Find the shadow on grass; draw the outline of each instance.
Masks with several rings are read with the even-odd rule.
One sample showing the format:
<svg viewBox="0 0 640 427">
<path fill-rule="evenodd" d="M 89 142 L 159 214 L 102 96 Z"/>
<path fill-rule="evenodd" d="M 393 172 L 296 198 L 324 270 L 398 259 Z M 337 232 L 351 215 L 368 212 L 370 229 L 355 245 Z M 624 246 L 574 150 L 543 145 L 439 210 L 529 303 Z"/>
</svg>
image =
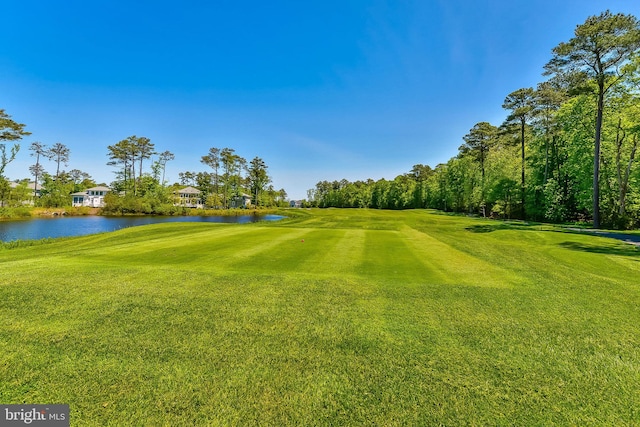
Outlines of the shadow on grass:
<svg viewBox="0 0 640 427">
<path fill-rule="evenodd" d="M 532 227 L 540 226 L 540 223 L 532 223 L 514 220 L 507 221 L 500 221 L 493 224 L 483 224 L 470 226 L 465 228 L 465 230 L 475 233 L 487 233 L 499 230 L 532 230 Z M 534 229 L 538 231 L 540 229 Z"/>
<path fill-rule="evenodd" d="M 475 233 L 489 233 L 498 230 L 510 229 L 510 227 L 505 224 L 483 224 L 481 225 L 476 225 L 470 226 L 465 228 L 465 230 Z"/>
<path fill-rule="evenodd" d="M 566 241 L 559 244 L 561 247 L 572 250 L 594 253 L 613 255 L 620 255 L 625 256 L 640 257 L 640 249 L 632 245 L 626 244 L 604 245 L 594 245 L 575 242 L 570 242 Z"/>
</svg>

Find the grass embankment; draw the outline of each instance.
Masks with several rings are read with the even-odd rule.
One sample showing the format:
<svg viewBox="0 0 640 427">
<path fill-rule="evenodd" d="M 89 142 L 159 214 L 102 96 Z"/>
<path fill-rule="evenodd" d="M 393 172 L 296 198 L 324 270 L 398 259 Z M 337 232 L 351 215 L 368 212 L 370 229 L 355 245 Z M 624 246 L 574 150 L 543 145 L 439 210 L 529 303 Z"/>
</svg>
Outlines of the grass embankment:
<svg viewBox="0 0 640 427">
<path fill-rule="evenodd" d="M 27 219 L 35 217 L 64 215 L 71 216 L 76 216 L 95 215 L 100 212 L 100 208 L 78 207 L 46 208 L 34 207 L 28 207 L 0 207 L 0 220 L 4 220 Z"/>
<path fill-rule="evenodd" d="M 124 213 L 120 211 L 105 211 L 101 208 L 79 207 L 46 208 L 34 207 L 0 207 L 0 220 L 6 220 L 27 219 L 36 217 L 65 215 L 66 216 L 104 215 L 113 216 L 133 216 L 156 215 L 152 213 L 134 212 Z M 229 209 L 200 209 L 179 207 L 171 206 L 174 208 L 168 216 L 231 216 L 254 215 L 264 215 L 273 214 L 278 212 L 278 208 L 259 208 L 243 209 L 239 208 Z"/>
<path fill-rule="evenodd" d="M 174 223 L 133 228 L 107 234 L 66 239 L 45 245 L 0 251 L 0 402 L 70 403 L 73 425 L 631 425 L 640 423 L 640 252 L 633 246 L 603 238 L 417 211 L 324 210 L 295 212 L 295 217 L 273 224 L 228 225 L 205 223 Z"/>
</svg>

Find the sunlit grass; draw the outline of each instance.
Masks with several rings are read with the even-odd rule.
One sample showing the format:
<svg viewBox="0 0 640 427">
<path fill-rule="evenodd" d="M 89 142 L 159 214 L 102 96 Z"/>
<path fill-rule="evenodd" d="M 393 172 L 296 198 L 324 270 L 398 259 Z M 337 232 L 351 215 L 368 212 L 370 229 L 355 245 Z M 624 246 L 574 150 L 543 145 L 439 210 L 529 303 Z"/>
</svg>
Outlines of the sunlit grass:
<svg viewBox="0 0 640 427">
<path fill-rule="evenodd" d="M 0 400 L 4 403 L 70 403 L 73 423 L 80 425 L 612 425 L 640 424 L 640 291 L 640 250 L 610 239 L 554 231 L 550 226 L 501 223 L 418 211 L 328 210 L 294 212 L 283 222 L 240 225 L 201 223 L 174 223 L 132 228 L 112 233 L 66 239 L 36 246 L 0 250 Z"/>
</svg>

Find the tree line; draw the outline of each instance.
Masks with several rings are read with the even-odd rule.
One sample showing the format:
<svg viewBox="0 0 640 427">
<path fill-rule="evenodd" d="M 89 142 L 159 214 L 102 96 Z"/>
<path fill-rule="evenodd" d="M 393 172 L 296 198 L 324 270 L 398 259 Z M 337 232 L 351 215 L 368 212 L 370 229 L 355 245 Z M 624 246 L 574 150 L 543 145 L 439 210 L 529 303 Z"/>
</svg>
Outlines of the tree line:
<svg viewBox="0 0 640 427">
<path fill-rule="evenodd" d="M 411 171 L 392 180 L 381 180 L 320 182 L 308 192 L 310 204 L 321 207 L 361 207 L 399 209 L 416 208 L 434 208 L 448 211 L 477 213 L 487 216 L 560 222 L 573 221 L 591 221 L 596 228 L 602 226 L 628 228 L 640 226 L 640 171 L 636 160 L 640 131 L 640 25 L 637 17 L 606 11 L 576 27 L 573 38 L 555 47 L 543 73 L 549 79 L 532 88 L 521 88 L 507 95 L 502 106 L 508 113 L 506 120 L 497 126 L 487 122 L 476 123 L 463 138 L 458 154 L 447 162 L 434 167 L 418 164 Z"/>
<path fill-rule="evenodd" d="M 170 214 L 183 213 L 183 208 L 176 206 L 176 193 L 187 184 L 200 190 L 200 205 L 215 209 L 228 209 L 236 206 L 238 197 L 248 194 L 254 207 L 285 206 L 287 194 L 284 189 L 277 190 L 273 188 L 265 161 L 257 156 L 248 162 L 231 148 L 210 148 L 207 154 L 201 157 L 201 163 L 211 168 L 210 172 L 196 172 L 188 171 L 179 173 L 179 181 L 169 185 L 165 179 L 166 164 L 176 158 L 170 151 L 157 152 L 154 143 L 147 137 L 133 135 L 107 147 L 108 165 L 116 168 L 114 181 L 109 184 L 111 190 L 106 199 L 106 212 L 117 213 L 147 213 Z M 0 199 L 3 203 L 19 206 L 26 200 L 32 200 L 36 206 L 51 207 L 71 206 L 71 194 L 97 185 L 88 173 L 75 169 L 67 172 L 61 169 L 61 165 L 67 166 L 70 158 L 70 149 L 62 143 L 56 143 L 51 146 L 38 142 L 32 142 L 28 149 L 35 162 L 28 168 L 34 180 L 33 188 L 29 187 L 29 180 L 23 180 L 13 189 L 4 174 L 6 166 L 14 160 L 20 149 L 18 141 L 30 134 L 24 125 L 13 120 L 5 111 L 0 109 Z M 46 160 L 54 162 L 55 173 L 47 172 L 43 164 Z M 12 147 L 7 147 L 7 141 L 13 142 Z"/>
<path fill-rule="evenodd" d="M 274 191 L 266 163 L 259 157 L 255 157 L 249 162 L 237 154 L 233 148 L 210 148 L 207 154 L 202 156 L 200 162 L 206 166 L 210 167 L 213 171 L 185 171 L 179 173 L 179 181 L 169 186 L 165 180 L 166 163 L 175 159 L 175 155 L 169 151 L 159 153 L 155 151 L 155 144 L 148 138 L 133 135 L 113 145 L 108 147 L 109 165 L 116 167 L 116 179 L 111 184 L 112 191 L 107 198 L 107 209 L 121 212 L 172 213 L 180 207 L 174 206 L 176 191 L 185 186 L 192 186 L 200 191 L 199 200 L 205 207 L 215 209 L 229 209 L 237 206 L 237 199 L 245 194 L 251 195 L 252 204 L 255 208 L 276 206 L 283 203 L 286 197 L 285 190 Z M 144 173 L 143 162 L 157 155 L 157 159 L 151 162 L 150 171 Z"/>
</svg>

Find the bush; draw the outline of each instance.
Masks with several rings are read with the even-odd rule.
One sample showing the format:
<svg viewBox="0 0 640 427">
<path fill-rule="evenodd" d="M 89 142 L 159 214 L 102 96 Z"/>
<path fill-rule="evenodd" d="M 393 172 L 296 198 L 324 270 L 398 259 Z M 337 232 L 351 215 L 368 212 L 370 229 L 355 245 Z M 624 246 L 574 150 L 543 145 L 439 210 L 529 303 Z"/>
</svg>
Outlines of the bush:
<svg viewBox="0 0 640 427">
<path fill-rule="evenodd" d="M 32 208 L 22 206 L 20 207 L 4 207 L 0 208 L 0 219 L 13 219 L 28 218 L 32 216 Z"/>
<path fill-rule="evenodd" d="M 164 203 L 157 198 L 148 196 L 138 197 L 131 195 L 120 196 L 109 193 L 105 198 L 105 206 L 102 211 L 103 214 L 108 215 L 146 214 L 161 215 L 165 216 L 184 215 L 188 214 L 189 209 L 179 206 L 175 206 L 170 203 Z"/>
</svg>

